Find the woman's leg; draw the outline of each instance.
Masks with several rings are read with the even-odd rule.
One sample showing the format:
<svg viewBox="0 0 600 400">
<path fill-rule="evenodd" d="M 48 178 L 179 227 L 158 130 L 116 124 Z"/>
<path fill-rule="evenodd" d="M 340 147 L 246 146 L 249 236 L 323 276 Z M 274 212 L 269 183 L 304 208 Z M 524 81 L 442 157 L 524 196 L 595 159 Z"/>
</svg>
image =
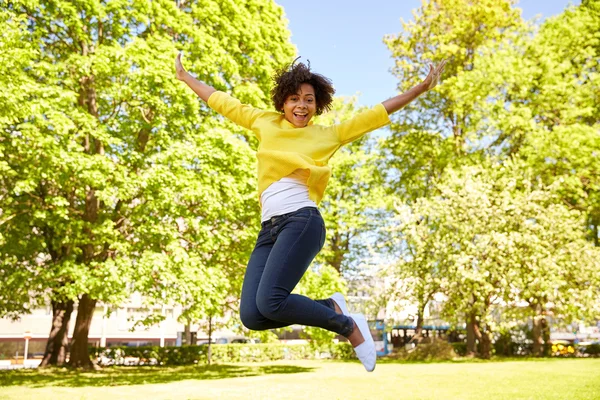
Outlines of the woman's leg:
<svg viewBox="0 0 600 400">
<path fill-rule="evenodd" d="M 270 222 L 264 223 L 248 265 L 243 285 L 240 312 L 242 321 L 248 329 L 259 330 L 272 329 L 294 324 L 299 324 L 324 328 L 347 337 L 354 348 L 359 359 L 368 371 L 374 371 L 376 360 L 376 353 L 366 320 L 362 314 L 357 316 L 359 325 L 351 318 L 343 314 L 339 306 L 331 299 L 314 301 L 304 296 L 290 294 L 324 244 L 325 230 L 322 218 L 316 209 L 310 208 L 273 218 Z"/>
<path fill-rule="evenodd" d="M 316 208 L 305 208 L 284 216 L 274 218 L 269 234 L 274 242 L 265 263 L 261 268 L 262 272 L 256 295 L 256 303 L 259 313 L 269 320 L 285 325 L 297 324 L 320 327 L 345 336 L 350 336 L 354 326 L 352 319 L 347 316 L 336 313 L 330 300 L 315 301 L 307 297 L 291 293 L 323 245 L 325 237 L 324 221 Z"/>
<path fill-rule="evenodd" d="M 257 306 L 257 293 L 267 261 L 277 238 L 272 236 L 272 232 L 274 227 L 272 223 L 263 223 L 263 227 L 259 233 L 255 247 L 251 255 L 245 274 L 242 290 L 240 309 L 240 315 L 242 323 L 249 329 L 256 330 L 262 330 L 273 329 L 288 326 L 290 323 L 272 320 L 261 314 Z M 330 299 L 316 300 L 315 301 L 333 310 L 336 304 Z"/>
<path fill-rule="evenodd" d="M 258 287 L 260 283 L 266 263 L 274 243 L 271 239 L 269 229 L 262 228 L 260 232 L 254 249 L 249 260 L 245 274 L 242 289 L 240 308 L 240 318 L 245 327 L 252 330 L 263 330 L 279 328 L 290 324 L 271 320 L 265 317 L 258 311 L 256 299 Z"/>
</svg>

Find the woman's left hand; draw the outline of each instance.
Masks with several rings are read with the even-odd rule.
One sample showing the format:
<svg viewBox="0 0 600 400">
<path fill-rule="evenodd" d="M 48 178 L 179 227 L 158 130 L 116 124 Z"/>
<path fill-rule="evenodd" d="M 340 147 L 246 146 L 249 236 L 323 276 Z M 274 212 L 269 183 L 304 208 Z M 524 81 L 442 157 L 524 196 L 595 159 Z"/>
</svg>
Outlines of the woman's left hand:
<svg viewBox="0 0 600 400">
<path fill-rule="evenodd" d="M 183 81 L 187 73 L 187 72 L 183 66 L 181 61 L 181 57 L 182 53 L 179 53 L 176 58 L 175 61 L 176 74 L 176 78 Z"/>
<path fill-rule="evenodd" d="M 447 62 L 447 60 L 443 60 L 438 66 L 434 68 L 433 64 L 429 64 L 430 70 L 428 75 L 422 83 L 425 87 L 427 91 L 433 89 L 438 83 L 440 79 L 442 73 Z"/>
</svg>

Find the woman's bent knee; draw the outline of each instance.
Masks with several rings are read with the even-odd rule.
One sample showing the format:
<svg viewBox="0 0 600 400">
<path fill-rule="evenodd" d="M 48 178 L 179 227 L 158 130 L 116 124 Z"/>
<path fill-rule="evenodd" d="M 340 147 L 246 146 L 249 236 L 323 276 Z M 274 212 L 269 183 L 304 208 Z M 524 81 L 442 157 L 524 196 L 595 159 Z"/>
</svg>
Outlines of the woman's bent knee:
<svg viewBox="0 0 600 400">
<path fill-rule="evenodd" d="M 279 321 L 278 316 L 282 307 L 285 298 L 276 298 L 272 296 L 264 296 L 257 299 L 257 307 L 260 314 L 269 319 Z"/>
<path fill-rule="evenodd" d="M 264 321 L 266 320 L 264 316 L 257 312 L 243 312 L 243 310 L 240 314 L 240 318 L 242 323 L 247 329 L 254 330 L 265 330 L 270 328 L 265 326 Z"/>
</svg>

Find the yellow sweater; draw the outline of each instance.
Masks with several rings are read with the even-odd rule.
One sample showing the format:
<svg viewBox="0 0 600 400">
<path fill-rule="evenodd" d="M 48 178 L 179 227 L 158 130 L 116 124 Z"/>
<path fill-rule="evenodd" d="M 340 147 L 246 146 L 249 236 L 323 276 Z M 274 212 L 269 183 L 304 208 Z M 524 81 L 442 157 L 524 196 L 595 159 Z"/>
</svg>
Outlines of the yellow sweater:
<svg viewBox="0 0 600 400">
<path fill-rule="evenodd" d="M 322 198 L 332 171 L 327 162 L 341 146 L 358 139 L 365 134 L 388 124 L 390 120 L 387 112 L 381 103 L 358 114 L 351 119 L 339 124 L 328 126 L 315 125 L 310 122 L 308 126 L 301 128 L 296 127 L 285 119 L 284 115 L 278 112 L 261 110 L 243 104 L 238 100 L 223 92 L 216 91 L 208 98 L 208 105 L 217 112 L 237 124 L 254 132 L 260 144 L 257 151 L 258 167 L 258 185 L 259 197 L 273 183 L 299 169 L 308 169 L 310 174 L 308 179 L 309 197 L 318 204 Z"/>
</svg>

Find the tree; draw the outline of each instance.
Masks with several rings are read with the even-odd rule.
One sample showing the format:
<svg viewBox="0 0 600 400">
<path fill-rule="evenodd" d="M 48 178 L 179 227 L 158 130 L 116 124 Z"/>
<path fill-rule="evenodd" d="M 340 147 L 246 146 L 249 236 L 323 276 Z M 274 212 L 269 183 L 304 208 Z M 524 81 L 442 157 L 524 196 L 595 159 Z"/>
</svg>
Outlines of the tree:
<svg viewBox="0 0 600 400">
<path fill-rule="evenodd" d="M 585 225 L 591 240 L 598 245 L 598 162 L 594 154 L 600 149 L 597 134 L 600 111 L 598 93 L 598 55 L 600 50 L 597 33 L 600 28 L 600 15 L 597 2 L 590 2 L 577 7 L 571 7 L 560 15 L 546 20 L 535 33 L 515 35 L 511 38 L 482 48 L 475 56 L 475 62 L 481 69 L 457 76 L 455 83 L 464 94 L 464 102 L 468 102 L 477 125 L 476 129 L 490 134 L 490 152 L 507 156 L 516 155 L 525 161 L 547 185 L 561 182 L 562 199 L 586 214 Z"/>
<path fill-rule="evenodd" d="M 435 92 L 418 100 L 401 113 L 385 148 L 392 168 L 390 188 L 400 199 L 410 204 L 422 196 L 433 200 L 439 195 L 437 182 L 441 182 L 447 168 L 459 170 L 466 165 L 484 165 L 487 157 L 498 157 L 501 163 L 512 158 L 526 160 L 530 172 L 531 186 L 535 187 L 540 179 L 545 187 L 552 187 L 553 198 L 546 205 L 564 202 L 586 214 L 584 226 L 592 240 L 597 243 L 597 165 L 594 155 L 598 150 L 596 136 L 598 116 L 597 34 L 599 23 L 597 1 L 586 2 L 577 8 L 571 7 L 559 16 L 548 20 L 538 29 L 521 21 L 518 10 L 511 7 L 513 3 L 506 1 L 479 2 L 467 10 L 468 1 L 430 1 L 415 12 L 415 21 L 404 24 L 405 34 L 389 36 L 385 40 L 397 61 L 395 71 L 403 83 L 417 78 L 418 67 L 429 62 L 451 57 L 444 82 Z M 493 303 L 476 305 L 474 294 L 465 292 L 464 297 L 473 300 L 472 311 L 484 310 Z M 468 336 L 473 339 L 476 327 L 468 321 L 467 326 Z M 474 340 L 469 340 L 470 348 L 474 350 Z"/>
<path fill-rule="evenodd" d="M 408 105 L 405 109 L 395 114 L 390 136 L 383 147 L 389 152 L 388 165 L 395 173 L 389 177 L 393 192 L 408 201 L 427 195 L 432 186 L 433 180 L 440 177 L 446 166 L 465 162 L 468 154 L 475 154 L 475 160 L 485 138 L 485 132 L 475 131 L 477 114 L 474 110 L 478 104 L 477 93 L 467 92 L 457 82 L 461 76 L 486 71 L 481 69 L 477 55 L 480 49 L 510 37 L 524 29 L 519 10 L 512 8 L 514 1 L 500 0 L 472 1 L 465 0 L 432 0 L 425 3 L 414 12 L 414 21 L 403 22 L 404 32 L 383 38 L 395 61 L 395 66 L 392 71 L 399 81 L 398 90 L 403 91 L 419 82 L 419 72 L 425 71 L 430 63 L 437 64 L 447 58 L 442 85 Z"/>
<path fill-rule="evenodd" d="M 438 225 L 438 217 L 425 199 L 421 198 L 416 201 L 412 207 L 405 205 L 394 205 L 397 209 L 393 220 L 387 227 L 388 231 L 382 236 L 386 239 L 385 247 L 395 260 L 381 272 L 386 283 L 386 290 L 392 300 L 391 304 L 397 304 L 406 301 L 417 306 L 415 334 L 413 338 L 417 343 L 421 341 L 424 322 L 425 309 L 436 294 L 442 292 L 447 278 L 445 272 L 448 268 L 448 264 L 450 260 L 448 243 L 443 238 Z"/>
<path fill-rule="evenodd" d="M 415 20 L 403 23 L 404 32 L 383 38 L 395 61 L 395 67 L 391 70 L 399 80 L 398 90 L 403 91 L 420 81 L 419 73 L 431 63 L 435 64 L 448 59 L 442 85 L 412 103 L 396 114 L 391 129 L 391 134 L 383 145 L 386 156 L 389 190 L 401 202 L 411 203 L 419 198 L 437 195 L 435 183 L 441 178 L 446 168 L 478 163 L 485 148 L 489 145 L 488 131 L 479 128 L 479 120 L 486 117 L 477 112 L 477 107 L 483 100 L 476 91 L 465 91 L 465 85 L 460 85 L 461 77 L 486 73 L 477 55 L 483 49 L 528 31 L 520 16 L 520 10 L 513 8 L 514 1 L 500 0 L 473 1 L 467 0 L 432 0 L 425 3 L 413 13 Z"/>
<path fill-rule="evenodd" d="M 600 242 L 600 166 L 596 155 L 600 148 L 600 143 L 597 132 L 600 127 L 600 41 L 597 34 L 600 29 L 600 4 L 596 1 L 590 1 L 569 9 L 562 14 L 545 22 L 528 49 L 527 59 L 539 63 L 532 81 L 536 82 L 526 99 L 533 111 L 533 116 L 539 128 L 524 141 L 521 154 L 548 184 L 561 181 L 561 197 L 586 215 L 584 225 L 588 231 L 590 240 L 598 246 Z"/>
<path fill-rule="evenodd" d="M 34 62 L 39 56 L 32 33 L 26 29 L 24 15 L 16 16 L 3 9 L 0 14 L 2 37 L 0 55 L 2 90 L 0 97 L 0 124 L 2 131 L 0 138 L 1 171 L 0 200 L 0 223 L 2 230 L 0 237 L 0 276 L 3 282 L 0 295 L 0 315 L 16 318 L 44 302 L 44 296 L 47 290 L 55 290 L 55 295 L 52 300 L 53 318 L 51 331 L 42 365 L 49 363 L 61 364 L 65 361 L 68 329 L 73 303 L 62 290 L 60 278 L 49 276 L 44 266 L 59 267 L 69 252 L 58 246 L 54 239 L 58 235 L 64 234 L 64 216 L 60 198 L 53 197 L 48 204 L 57 211 L 53 218 L 44 212 L 44 201 L 49 193 L 36 185 L 36 181 L 47 181 L 50 175 L 47 156 L 38 157 L 53 145 L 53 140 L 45 140 L 36 130 L 45 126 L 51 126 L 55 129 L 63 127 L 66 120 L 56 109 L 69 107 L 75 95 L 72 91 L 62 89 L 42 77 L 56 73 L 57 68 L 46 62 Z M 35 114 L 43 115 L 42 120 L 34 118 Z"/>
<path fill-rule="evenodd" d="M 173 192 L 165 195 L 165 203 L 157 206 L 174 208 L 170 212 L 175 218 L 172 224 L 159 224 L 156 220 L 144 221 L 145 211 L 137 225 L 152 231 L 157 247 L 136 246 L 136 273 L 130 290 L 145 294 L 145 305 L 156 312 L 149 315 L 143 323 L 151 324 L 162 319 L 160 309 L 163 304 L 177 304 L 183 307 L 181 322 L 199 322 L 205 319 L 213 320 L 232 310 L 237 312 L 244 270 L 258 232 L 258 208 L 256 200 L 256 176 L 253 155 L 245 142 L 222 129 L 212 129 L 207 136 L 198 136 L 195 142 L 185 143 L 186 151 L 173 147 L 165 156 L 160 180 L 167 182 L 175 179 L 178 183 L 170 188 Z M 163 214 L 159 208 L 150 213 Z"/>
<path fill-rule="evenodd" d="M 291 58 L 292 50 L 280 7 L 269 1 L 199 1 L 155 2 L 137 1 L 110 2 L 106 1 L 7 1 L 8 20 L 26 23 L 34 54 L 19 72 L 24 78 L 56 89 L 53 95 L 45 97 L 48 108 L 37 107 L 3 122 L 3 170 L 15 179 L 4 183 L 7 195 L 0 206 L 6 221 L 3 254 L 16 255 L 19 239 L 38 246 L 23 257 L 54 305 L 78 300 L 78 312 L 71 349 L 71 366 L 91 367 L 87 349 L 87 333 L 97 301 L 117 305 L 130 294 L 127 283 L 135 279 L 138 268 L 151 259 L 144 252 L 165 255 L 172 249 L 175 238 L 181 236 L 176 224 L 185 207 L 198 213 L 195 219 L 189 216 L 182 240 L 207 239 L 195 261 L 206 263 L 218 241 L 228 238 L 222 246 L 247 245 L 243 231 L 246 219 L 257 209 L 245 209 L 253 184 L 247 181 L 247 164 L 235 168 L 223 161 L 222 152 L 233 149 L 246 162 L 249 150 L 240 144 L 232 145 L 231 133 L 215 133 L 218 126 L 231 128 L 172 78 L 172 61 L 177 50 L 185 50 L 193 71 L 197 71 L 204 81 L 222 90 L 234 88 L 234 94 L 242 100 L 262 107 L 267 101 L 272 69 Z M 228 212 L 216 213 L 210 198 L 223 199 Z M 227 187 L 242 189 L 235 197 Z M 201 147 L 204 158 L 191 153 Z M 231 130 L 234 135 L 244 137 L 240 129 Z M 30 210 L 25 214 L 14 210 Z"/>
<path fill-rule="evenodd" d="M 530 310 L 523 314 L 534 318 L 536 328 L 544 313 L 550 312 L 564 320 L 598 316 L 598 270 L 597 251 L 585 238 L 580 213 L 556 202 L 557 197 L 554 188 L 531 184 L 527 166 L 516 161 L 502 164 L 491 163 L 486 166 L 466 167 L 459 170 L 449 170 L 438 184 L 440 196 L 418 199 L 403 217 L 401 247 L 404 253 L 399 264 L 390 270 L 392 278 L 397 280 L 414 279 L 414 292 L 421 293 L 425 281 L 446 295 L 443 312 L 446 318 L 456 323 L 464 318 L 472 324 L 474 338 L 480 342 L 480 354 L 485 358 L 490 358 L 492 335 L 504 322 L 494 312 L 499 311 L 508 316 L 525 302 Z M 534 330 L 536 343 L 540 343 L 541 330 Z M 474 343 L 470 343 L 470 351 L 475 352 Z"/>
</svg>

